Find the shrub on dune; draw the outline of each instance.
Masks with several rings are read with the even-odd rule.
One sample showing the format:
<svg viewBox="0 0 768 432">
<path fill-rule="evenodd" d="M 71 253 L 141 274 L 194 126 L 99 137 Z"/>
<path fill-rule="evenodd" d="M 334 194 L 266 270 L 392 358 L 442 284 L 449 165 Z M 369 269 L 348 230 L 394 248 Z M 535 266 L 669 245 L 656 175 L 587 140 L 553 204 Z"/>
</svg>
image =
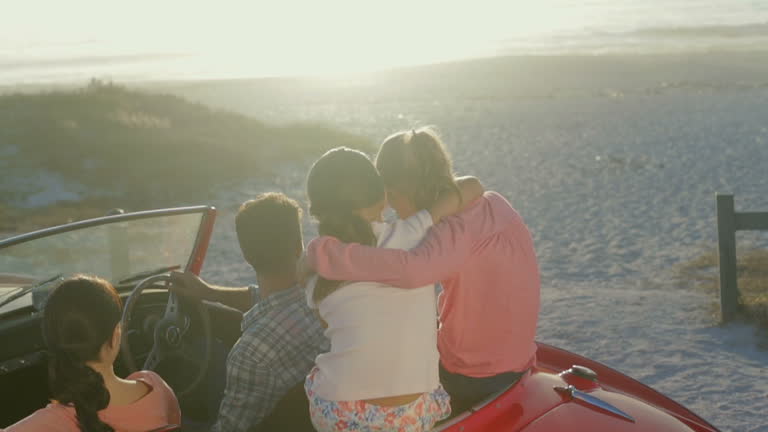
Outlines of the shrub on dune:
<svg viewBox="0 0 768 432">
<path fill-rule="evenodd" d="M 41 169 L 56 173 L 86 186 L 124 193 L 132 197 L 156 202 L 169 197 L 200 200 L 217 185 L 250 177 L 269 176 L 276 165 L 297 160 L 315 158 L 330 148 L 343 145 L 371 152 L 374 145 L 367 139 L 322 125 L 308 124 L 273 126 L 239 114 L 213 109 L 171 95 L 143 93 L 95 80 L 81 90 L 0 96 L 0 146 L 11 144 L 18 148 L 13 162 L 34 169 Z"/>
<path fill-rule="evenodd" d="M 740 315 L 747 320 L 757 323 L 768 328 L 768 250 L 760 249 L 748 249 L 737 251 L 737 281 L 740 294 Z M 677 273 L 680 280 L 694 285 L 711 293 L 715 296 L 719 296 L 718 252 L 713 250 L 707 252 L 692 260 L 680 265 Z M 719 304 L 715 304 L 713 310 L 719 310 Z"/>
</svg>

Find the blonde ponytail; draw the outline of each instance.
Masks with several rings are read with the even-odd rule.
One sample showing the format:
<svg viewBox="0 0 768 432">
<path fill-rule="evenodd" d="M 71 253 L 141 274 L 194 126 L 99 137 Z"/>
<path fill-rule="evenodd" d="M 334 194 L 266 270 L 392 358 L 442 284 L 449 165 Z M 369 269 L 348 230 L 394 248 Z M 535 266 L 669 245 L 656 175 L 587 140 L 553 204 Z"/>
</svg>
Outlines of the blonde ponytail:
<svg viewBox="0 0 768 432">
<path fill-rule="evenodd" d="M 416 208 L 421 209 L 428 208 L 433 205 L 441 194 L 447 191 L 453 191 L 461 198 L 461 193 L 455 181 L 450 157 L 441 140 L 433 128 L 428 127 L 396 133 L 384 140 L 376 159 L 376 165 L 387 187 L 398 191 L 411 198 Z"/>
</svg>

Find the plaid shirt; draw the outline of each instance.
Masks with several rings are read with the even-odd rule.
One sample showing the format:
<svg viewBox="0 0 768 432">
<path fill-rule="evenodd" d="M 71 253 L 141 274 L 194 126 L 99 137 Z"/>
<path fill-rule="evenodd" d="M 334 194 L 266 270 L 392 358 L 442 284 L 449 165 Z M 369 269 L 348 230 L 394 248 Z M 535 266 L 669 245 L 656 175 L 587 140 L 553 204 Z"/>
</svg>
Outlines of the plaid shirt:
<svg viewBox="0 0 768 432">
<path fill-rule="evenodd" d="M 226 386 L 217 421 L 211 431 L 229 432 L 258 430 L 258 426 L 271 411 L 288 390 L 302 382 L 313 366 L 317 355 L 329 350 L 329 342 L 323 334 L 323 328 L 313 311 L 307 306 L 303 290 L 299 286 L 277 292 L 260 301 L 256 287 L 251 287 L 252 294 L 257 303 L 245 314 L 241 325 L 243 333 L 228 355 L 226 367 L 227 371 Z"/>
</svg>

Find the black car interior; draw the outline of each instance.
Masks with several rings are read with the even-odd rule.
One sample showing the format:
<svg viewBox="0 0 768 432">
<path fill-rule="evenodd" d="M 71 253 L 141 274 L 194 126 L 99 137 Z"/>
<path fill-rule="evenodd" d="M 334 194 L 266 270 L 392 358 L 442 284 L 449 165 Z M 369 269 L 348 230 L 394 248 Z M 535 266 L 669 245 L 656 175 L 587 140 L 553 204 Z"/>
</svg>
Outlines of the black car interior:
<svg viewBox="0 0 768 432">
<path fill-rule="evenodd" d="M 47 385 L 46 355 L 41 332 L 41 316 L 30 307 L 2 317 L 0 321 L 0 404 L 0 426 L 7 426 L 43 407 L 49 402 L 49 393 Z M 145 289 L 137 300 L 130 324 L 123 332 L 131 347 L 134 362 L 140 370 L 153 346 L 155 327 L 162 318 L 167 306 L 169 295 L 167 290 L 158 285 Z M 264 430 L 312 431 L 302 382 L 292 389 L 278 404 L 271 415 L 262 424 Z M 211 382 L 223 390 L 224 378 L 221 368 L 210 367 L 205 370 L 199 384 L 187 394 L 179 398 L 184 417 L 202 423 L 213 419 L 218 408 L 211 400 L 210 389 Z M 225 353 L 214 361 L 221 361 L 240 335 L 241 312 L 217 303 L 201 302 L 209 316 L 210 328 L 213 344 Z M 180 357 L 176 358 L 171 356 L 158 365 L 157 372 L 175 389 L 183 387 L 189 377 L 197 374 L 196 365 Z M 199 340 L 203 331 L 197 318 L 193 316 L 187 337 L 191 340 Z M 115 367 L 119 376 L 127 376 L 129 372 L 122 358 L 125 354 L 121 352 Z M 180 307 L 184 311 L 195 310 L 194 302 L 184 297 L 179 297 Z M 133 290 L 134 285 L 117 286 L 124 303 Z"/>
<path fill-rule="evenodd" d="M 125 377 L 135 370 L 150 369 L 161 375 L 178 396 L 184 420 L 196 425 L 206 424 L 215 419 L 221 394 L 225 386 L 225 362 L 228 352 L 240 336 L 241 312 L 218 303 L 205 302 L 169 292 L 168 270 L 183 269 L 198 272 L 201 268 L 213 228 L 216 212 L 212 206 L 195 206 L 130 213 L 119 212 L 100 218 L 75 222 L 0 240 L 0 428 L 13 424 L 49 403 L 50 397 L 47 382 L 47 355 L 42 335 L 41 320 L 47 295 L 59 279 L 81 272 L 91 274 L 111 280 L 123 300 L 123 341 L 120 354 L 115 364 L 116 374 Z M 264 422 L 266 430 L 311 431 L 306 397 L 301 383 L 288 393 Z"/>
</svg>

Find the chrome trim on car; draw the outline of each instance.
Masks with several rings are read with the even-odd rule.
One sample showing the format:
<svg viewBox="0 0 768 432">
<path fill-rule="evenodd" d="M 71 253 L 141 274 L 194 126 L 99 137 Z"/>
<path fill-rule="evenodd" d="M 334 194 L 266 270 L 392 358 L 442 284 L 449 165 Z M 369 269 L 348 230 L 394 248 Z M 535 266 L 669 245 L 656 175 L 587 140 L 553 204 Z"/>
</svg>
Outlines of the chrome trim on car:
<svg viewBox="0 0 768 432">
<path fill-rule="evenodd" d="M 57 234 L 73 231 L 94 226 L 104 225 L 119 221 L 128 221 L 156 217 L 198 213 L 204 216 L 215 208 L 211 206 L 195 206 L 143 211 L 107 216 L 79 221 L 27 233 L 0 240 L 0 249 L 4 248 L 28 241 Z"/>
<path fill-rule="evenodd" d="M 587 379 L 593 381 L 597 381 L 597 373 L 591 369 L 584 366 L 578 365 L 572 365 L 571 368 L 566 371 L 576 376 Z"/>
<path fill-rule="evenodd" d="M 577 399 L 591 406 L 611 413 L 635 424 L 635 419 L 631 416 L 613 405 L 595 396 L 577 389 L 572 385 L 565 387 L 558 386 L 554 388 L 557 392 L 566 395 L 573 399 Z"/>
</svg>

